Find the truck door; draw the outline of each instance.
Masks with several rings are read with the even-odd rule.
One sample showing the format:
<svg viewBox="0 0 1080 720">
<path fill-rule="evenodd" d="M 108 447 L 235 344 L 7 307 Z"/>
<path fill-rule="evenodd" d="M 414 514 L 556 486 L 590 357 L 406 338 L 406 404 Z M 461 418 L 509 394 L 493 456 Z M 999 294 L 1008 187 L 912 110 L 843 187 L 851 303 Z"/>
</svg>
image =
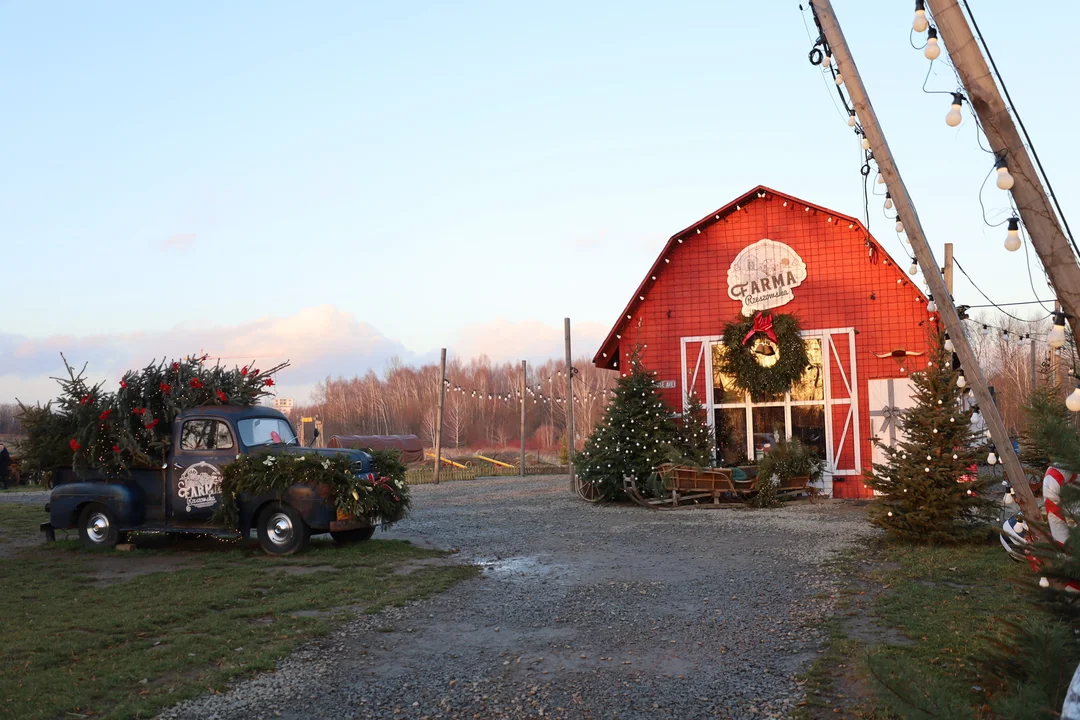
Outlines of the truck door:
<svg viewBox="0 0 1080 720">
<path fill-rule="evenodd" d="M 220 419 L 206 418 L 190 418 L 183 421 L 179 443 L 175 446 L 169 470 L 171 502 L 171 523 L 176 524 L 207 525 L 221 498 L 221 469 L 235 458 L 237 446 L 229 425 Z"/>
</svg>

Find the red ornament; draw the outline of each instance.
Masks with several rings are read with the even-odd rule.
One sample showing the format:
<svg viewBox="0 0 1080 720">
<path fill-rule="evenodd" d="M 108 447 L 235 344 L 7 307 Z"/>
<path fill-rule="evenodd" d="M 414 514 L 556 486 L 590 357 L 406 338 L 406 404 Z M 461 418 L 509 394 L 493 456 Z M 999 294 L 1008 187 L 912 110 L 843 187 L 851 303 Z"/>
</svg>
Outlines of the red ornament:
<svg viewBox="0 0 1080 720">
<path fill-rule="evenodd" d="M 121 388 L 127 389 L 128 385 L 125 380 L 121 379 L 119 384 Z"/>
<path fill-rule="evenodd" d="M 132 410 L 132 413 L 139 416 L 143 415 L 147 412 L 146 408 L 136 408 Z"/>
<path fill-rule="evenodd" d="M 273 379 L 272 378 L 268 378 L 264 380 L 264 385 L 267 386 L 272 386 L 275 384 Z"/>
<path fill-rule="evenodd" d="M 228 397 L 223 391 L 219 390 L 216 393 L 218 399 L 223 403 L 228 403 Z"/>
<path fill-rule="evenodd" d="M 76 452 L 82 447 L 76 439 L 72 439 L 68 442 L 70 447 L 73 452 Z"/>
<path fill-rule="evenodd" d="M 251 374 L 253 375 L 257 375 L 259 374 L 259 370 L 260 369 L 256 368 L 252 370 L 251 369 Z"/>
<path fill-rule="evenodd" d="M 771 314 L 758 314 L 754 319 L 752 328 L 743 339 L 742 344 L 746 345 L 755 334 L 762 332 L 766 334 L 772 341 L 777 342 L 777 337 L 773 329 L 773 324 Z"/>
<path fill-rule="evenodd" d="M 248 368 L 249 367 L 245 366 L 241 369 L 241 375 L 245 377 L 248 373 Z"/>
<path fill-rule="evenodd" d="M 190 386 L 195 389 L 199 389 L 203 387 L 203 383 L 197 378 L 192 378 L 190 382 Z"/>
<path fill-rule="evenodd" d="M 148 429 L 152 429 L 156 427 L 159 423 L 159 420 L 155 418 L 144 426 Z"/>
<path fill-rule="evenodd" d="M 92 396 L 88 394 L 81 397 L 79 401 L 80 405 L 86 405 L 91 402 Z"/>
<path fill-rule="evenodd" d="M 179 362 L 173 362 L 171 367 L 174 372 L 178 372 L 180 370 L 180 366 Z"/>
<path fill-rule="evenodd" d="M 118 445 L 114 445 L 112 448 L 114 453 L 118 455 L 121 451 L 121 449 Z"/>
<path fill-rule="evenodd" d="M 111 414 L 112 410 L 111 409 L 107 409 L 99 415 L 99 420 L 104 421 L 108 419 Z"/>
<path fill-rule="evenodd" d="M 163 383 L 158 384 L 160 388 L 163 393 L 168 394 L 171 392 L 171 386 L 167 383 Z"/>
</svg>

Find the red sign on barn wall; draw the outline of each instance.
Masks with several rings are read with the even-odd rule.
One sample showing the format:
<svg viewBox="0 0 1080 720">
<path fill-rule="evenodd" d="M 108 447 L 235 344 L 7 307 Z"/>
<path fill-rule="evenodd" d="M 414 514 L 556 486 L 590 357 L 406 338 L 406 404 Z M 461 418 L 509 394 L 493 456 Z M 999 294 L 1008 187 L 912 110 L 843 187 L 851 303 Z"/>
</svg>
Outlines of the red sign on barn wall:
<svg viewBox="0 0 1080 720">
<path fill-rule="evenodd" d="M 760 186 L 671 237 L 594 358 L 598 367 L 619 369 L 635 347 L 641 347 L 643 364 L 661 378 L 679 378 L 661 391 L 672 408 L 684 409 L 687 396 L 695 392 L 705 405 L 716 434 L 724 440 L 721 462 L 753 461 L 772 445 L 778 433 L 797 436 L 817 448 L 829 465 L 824 490 L 838 497 L 870 497 L 860 478 L 872 460 L 871 439 L 878 431 L 882 409 L 869 407 L 869 381 L 901 378 L 924 365 L 919 356 L 905 356 L 904 362 L 874 356 L 899 349 L 922 351 L 927 347 L 927 299 L 858 220 Z M 736 316 L 774 307 L 799 316 L 812 365 L 790 393 L 755 403 L 719 372 L 722 327 Z"/>
</svg>

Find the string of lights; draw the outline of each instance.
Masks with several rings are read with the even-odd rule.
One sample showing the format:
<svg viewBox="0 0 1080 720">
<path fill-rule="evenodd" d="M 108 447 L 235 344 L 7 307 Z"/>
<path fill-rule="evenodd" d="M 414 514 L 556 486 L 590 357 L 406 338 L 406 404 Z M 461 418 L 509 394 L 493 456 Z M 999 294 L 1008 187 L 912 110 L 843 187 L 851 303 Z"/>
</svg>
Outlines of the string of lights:
<svg viewBox="0 0 1080 720">
<path fill-rule="evenodd" d="M 1003 314 L 1019 322 L 1030 322 L 1015 316 L 1002 309 L 1002 305 L 994 302 L 974 281 L 966 271 L 958 260 L 954 257 L 954 263 L 969 282 L 984 299 L 993 307 Z M 1033 321 L 1039 321 L 1047 319 L 1052 314 L 1049 314 Z"/>
</svg>

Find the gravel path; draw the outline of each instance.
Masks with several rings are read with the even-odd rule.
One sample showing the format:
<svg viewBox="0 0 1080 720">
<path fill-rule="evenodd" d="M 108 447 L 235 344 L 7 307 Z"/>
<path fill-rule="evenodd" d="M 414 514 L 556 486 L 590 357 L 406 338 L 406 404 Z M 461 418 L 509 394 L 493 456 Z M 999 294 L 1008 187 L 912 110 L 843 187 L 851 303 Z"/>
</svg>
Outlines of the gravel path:
<svg viewBox="0 0 1080 720">
<path fill-rule="evenodd" d="M 50 491 L 16 491 L 0 493 L 0 504 L 7 503 L 22 503 L 26 504 L 39 503 L 43 506 L 49 499 L 50 495 Z"/>
<path fill-rule="evenodd" d="M 460 550 L 459 559 L 482 563 L 485 577 L 465 582 L 434 599 L 355 620 L 283 661 L 277 671 L 240 683 L 224 695 L 203 697 L 167 711 L 163 718 L 505 718 L 786 718 L 803 696 L 795 676 L 815 655 L 824 636 L 819 622 L 828 613 L 833 580 L 822 563 L 855 539 L 871 532 L 860 509 L 844 502 L 822 502 L 766 511 L 744 509 L 655 512 L 632 506 L 590 505 L 572 498 L 563 476 L 529 479 L 491 479 L 414 488 L 414 515 L 386 535 Z"/>
</svg>

